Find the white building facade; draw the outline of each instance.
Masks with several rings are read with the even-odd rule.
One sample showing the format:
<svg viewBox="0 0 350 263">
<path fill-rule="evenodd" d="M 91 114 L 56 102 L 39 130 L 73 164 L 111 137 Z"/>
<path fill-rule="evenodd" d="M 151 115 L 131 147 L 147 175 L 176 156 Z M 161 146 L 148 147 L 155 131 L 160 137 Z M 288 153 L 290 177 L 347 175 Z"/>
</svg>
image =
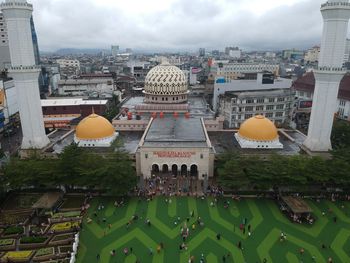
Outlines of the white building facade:
<svg viewBox="0 0 350 263">
<path fill-rule="evenodd" d="M 44 125 L 39 92 L 38 80 L 40 69 L 35 64 L 34 52 L 30 21 L 32 15 L 33 9 L 32 5 L 27 3 L 26 0 L 7 0 L 1 4 L 1 9 L 4 15 L 7 25 L 12 68 L 8 71 L 13 78 L 15 83 L 20 110 L 21 125 L 23 134 L 22 149 L 39 149 L 44 147 L 50 142 L 45 133 Z"/>
<path fill-rule="evenodd" d="M 213 101 L 212 103 L 214 111 L 217 111 L 219 106 L 219 96 L 224 94 L 225 92 L 232 91 L 232 92 L 237 91 L 243 92 L 244 91 L 256 91 L 263 90 L 286 89 L 290 89 L 292 85 L 292 80 L 288 79 L 280 78 L 274 80 L 273 84 L 262 84 L 261 78 L 257 77 L 259 78 L 255 80 L 233 80 L 229 82 L 225 82 L 225 79 L 218 79 L 215 81 L 214 88 Z"/>
<path fill-rule="evenodd" d="M 8 39 L 7 29 L 6 22 L 2 13 L 0 13 L 0 70 L 3 70 L 4 68 L 8 68 L 11 66 L 11 62 L 9 46 Z"/>
<path fill-rule="evenodd" d="M 305 62 L 308 63 L 314 63 L 318 62 L 320 50 L 320 47 L 318 46 L 314 46 L 314 47 L 308 50 L 304 58 Z"/>
<path fill-rule="evenodd" d="M 244 76 L 244 74 L 252 73 L 256 73 L 266 71 L 272 72 L 275 76 L 279 76 L 279 65 L 275 64 L 271 64 L 249 63 L 229 63 L 229 61 L 215 61 L 212 67 L 211 68 L 210 73 L 213 74 L 213 77 L 224 77 L 226 82 L 228 82 Z"/>
<path fill-rule="evenodd" d="M 111 97 L 115 90 L 112 77 L 111 79 L 78 79 L 58 80 L 58 94 L 64 96 L 82 96 L 86 95 L 94 97 Z"/>
</svg>

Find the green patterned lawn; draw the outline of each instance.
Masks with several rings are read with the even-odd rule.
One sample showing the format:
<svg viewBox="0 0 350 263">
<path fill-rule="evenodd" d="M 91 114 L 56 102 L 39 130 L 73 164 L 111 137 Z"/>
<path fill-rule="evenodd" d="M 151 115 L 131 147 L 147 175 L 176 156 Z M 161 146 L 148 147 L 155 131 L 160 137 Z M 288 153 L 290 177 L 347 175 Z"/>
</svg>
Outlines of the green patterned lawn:
<svg viewBox="0 0 350 263">
<path fill-rule="evenodd" d="M 101 258 L 99 262 L 106 263 L 126 262 L 135 263 L 137 259 L 143 263 L 154 262 L 179 263 L 187 263 L 190 256 L 195 256 L 195 262 L 199 262 L 202 252 L 206 263 L 223 262 L 222 256 L 231 253 L 225 262 L 248 263 L 263 262 L 264 257 L 269 262 L 283 263 L 288 262 L 292 263 L 311 262 L 327 263 L 330 256 L 334 263 L 350 263 L 350 203 L 333 203 L 329 201 L 324 201 L 320 203 L 313 202 L 309 203 L 318 219 L 313 226 L 293 224 L 280 212 L 277 205 L 271 200 L 248 199 L 239 201 L 230 201 L 230 209 L 224 209 L 223 200 L 219 200 L 218 206 L 210 207 L 211 197 L 204 200 L 184 197 L 172 198 L 170 204 L 166 202 L 164 197 L 160 197 L 149 202 L 130 199 L 125 207 L 115 208 L 113 204 L 115 199 L 95 199 L 89 211 L 89 215 L 94 221 L 88 225 L 85 218 L 81 236 L 80 249 L 78 255 L 78 262 L 90 263 L 97 262 L 96 255 L 100 254 Z M 180 229 L 187 220 L 187 216 L 189 219 L 190 236 L 185 243 L 189 248 L 185 251 L 180 251 L 179 247 L 182 243 Z M 244 234 L 240 231 L 239 226 L 246 217 L 252 229 L 252 234 L 248 237 L 248 231 Z M 126 224 L 135 213 L 140 218 L 127 229 Z M 98 213 L 99 223 L 93 214 L 101 202 L 106 207 Z M 198 226 L 192 231 L 192 226 L 199 215 L 205 226 Z M 122 252 L 125 247 L 133 247 L 133 253 L 126 256 Z M 278 241 L 282 230 L 287 236 L 287 240 L 283 242 Z M 157 247 L 162 242 L 165 248 L 158 255 Z M 240 240 L 243 245 L 242 251 L 236 246 Z M 145 218 L 150 218 L 151 226 L 145 224 Z M 117 250 L 115 257 L 109 254 L 113 249 Z M 306 251 L 302 256 L 299 252 L 301 247 Z M 154 252 L 152 257 L 149 252 L 150 246 Z M 189 217 L 192 210 L 195 214 L 193 218 Z M 218 233 L 222 234 L 219 241 L 216 237 Z M 179 216 L 181 223 L 175 224 Z M 336 215 L 337 223 L 332 221 Z M 327 248 L 322 248 L 322 244 L 326 244 Z M 103 222 L 104 216 L 108 222 Z M 322 216 L 323 210 L 327 215 Z"/>
</svg>

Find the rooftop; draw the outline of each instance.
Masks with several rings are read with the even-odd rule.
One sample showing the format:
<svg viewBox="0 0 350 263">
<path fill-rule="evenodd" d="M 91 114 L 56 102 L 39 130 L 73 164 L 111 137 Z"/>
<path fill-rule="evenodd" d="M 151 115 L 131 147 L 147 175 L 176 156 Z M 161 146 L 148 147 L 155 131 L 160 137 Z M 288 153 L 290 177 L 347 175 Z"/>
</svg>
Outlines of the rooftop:
<svg viewBox="0 0 350 263">
<path fill-rule="evenodd" d="M 296 80 L 293 84 L 293 86 L 296 90 L 300 91 L 304 91 L 313 93 L 315 88 L 315 80 L 314 73 L 312 72 L 308 72 L 301 77 Z M 341 99 L 350 100 L 350 73 L 346 73 L 340 83 L 338 98 Z"/>
<path fill-rule="evenodd" d="M 210 132 L 208 134 L 211 142 L 214 148 L 216 153 L 224 153 L 228 151 L 236 151 L 242 154 L 253 155 L 269 155 L 275 153 L 281 155 L 300 155 L 300 147 L 305 140 L 306 136 L 296 131 L 285 131 L 286 134 L 292 138 L 294 142 L 288 139 L 279 132 L 279 136 L 280 141 L 283 145 L 283 149 L 242 149 L 237 141 L 233 135 L 238 131 L 234 131 L 230 131 Z"/>
<path fill-rule="evenodd" d="M 51 99 L 41 100 L 41 105 L 42 107 L 57 106 L 65 106 L 84 105 L 106 105 L 108 102 L 108 100 L 84 100 L 80 98 L 68 98 L 70 99 L 64 98 L 66 99 Z"/>
<path fill-rule="evenodd" d="M 201 119 L 197 118 L 158 118 L 153 120 L 149 129 L 146 134 L 144 142 L 144 146 L 155 147 L 207 147 L 206 137 L 202 123 Z"/>
<path fill-rule="evenodd" d="M 188 105 L 188 109 L 190 113 L 191 117 L 195 117 L 208 119 L 213 119 L 215 118 L 215 114 L 209 108 L 206 101 L 203 97 L 199 96 L 189 96 L 187 104 L 175 104 L 179 107 L 181 107 L 181 105 Z M 140 96 L 137 97 L 132 97 L 126 101 L 125 102 L 122 107 L 123 108 L 127 108 L 133 113 L 137 112 L 137 109 L 141 108 L 145 108 L 149 105 L 153 105 L 151 104 L 144 103 L 144 97 Z M 147 114 L 143 114 L 142 116 L 147 116 Z"/>
</svg>

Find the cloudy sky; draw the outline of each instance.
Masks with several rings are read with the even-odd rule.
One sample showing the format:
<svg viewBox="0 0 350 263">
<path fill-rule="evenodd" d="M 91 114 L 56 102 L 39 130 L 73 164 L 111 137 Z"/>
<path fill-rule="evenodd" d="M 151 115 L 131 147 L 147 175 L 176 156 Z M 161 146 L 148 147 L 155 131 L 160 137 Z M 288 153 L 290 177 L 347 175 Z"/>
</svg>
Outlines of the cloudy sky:
<svg viewBox="0 0 350 263">
<path fill-rule="evenodd" d="M 307 48 L 320 42 L 322 27 L 322 18 L 319 10 L 320 5 L 327 0 L 28 0 L 34 4 L 34 18 L 39 41 L 40 49 L 46 51 L 51 51 L 62 48 L 109 48 L 111 44 L 118 44 L 123 48 L 130 47 L 136 50 L 153 51 L 168 51 L 172 50 L 181 51 L 193 51 L 202 46 L 208 49 L 221 49 L 227 46 L 239 46 L 245 50 L 269 50 L 291 48 Z"/>
</svg>

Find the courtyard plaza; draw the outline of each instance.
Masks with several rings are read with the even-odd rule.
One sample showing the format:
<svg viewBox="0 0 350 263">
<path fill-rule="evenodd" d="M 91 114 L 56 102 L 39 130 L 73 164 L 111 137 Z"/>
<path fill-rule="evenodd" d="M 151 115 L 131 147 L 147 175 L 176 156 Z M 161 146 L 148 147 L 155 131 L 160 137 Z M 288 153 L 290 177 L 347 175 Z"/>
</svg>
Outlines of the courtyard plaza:
<svg viewBox="0 0 350 263">
<path fill-rule="evenodd" d="M 162 196 L 154 197 L 150 196 L 145 198 L 118 199 L 105 197 L 93 199 L 88 212 L 84 220 L 80 236 L 80 245 L 78 253 L 77 262 L 143 262 L 167 262 L 171 263 L 200 262 L 214 263 L 219 262 L 253 263 L 258 262 L 283 262 L 296 263 L 318 262 L 322 263 L 333 262 L 350 262 L 350 203 L 346 201 L 315 200 L 304 199 L 313 212 L 313 216 L 316 220 L 312 224 L 291 222 L 281 211 L 276 201 L 271 199 L 221 197 Z"/>
</svg>

